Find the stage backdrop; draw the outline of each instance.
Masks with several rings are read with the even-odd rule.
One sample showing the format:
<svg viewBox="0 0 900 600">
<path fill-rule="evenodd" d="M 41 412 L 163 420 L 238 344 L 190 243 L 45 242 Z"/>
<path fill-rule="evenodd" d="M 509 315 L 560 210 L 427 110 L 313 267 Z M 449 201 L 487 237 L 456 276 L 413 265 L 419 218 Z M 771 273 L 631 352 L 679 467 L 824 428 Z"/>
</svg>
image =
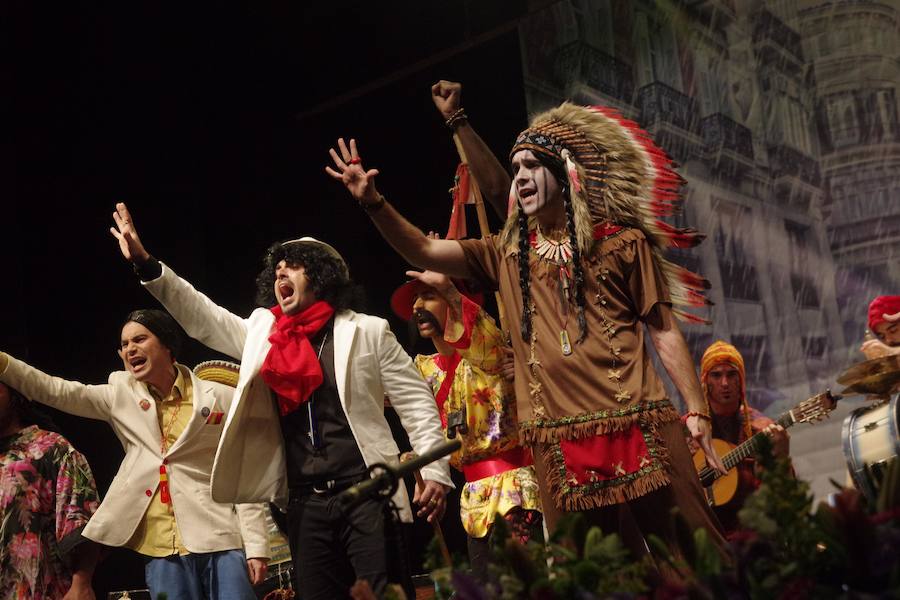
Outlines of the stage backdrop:
<svg viewBox="0 0 900 600">
<path fill-rule="evenodd" d="M 713 325 L 684 327 L 695 359 L 717 338 L 732 342 L 745 356 L 750 403 L 772 417 L 830 386 L 843 368 L 864 358 L 857 350 L 865 331 L 867 303 L 877 294 L 900 292 L 900 130 L 897 101 L 900 78 L 898 24 L 900 12 L 897 2 L 764 1 L 566 0 L 531 13 L 519 26 L 528 112 L 538 112 L 567 99 L 577 103 L 611 105 L 646 128 L 681 165 L 679 172 L 687 179 L 685 212 L 675 221 L 692 225 L 710 236 L 700 247 L 679 254 L 678 260 L 711 280 L 714 305 L 705 315 Z M 792 455 L 799 475 L 812 480 L 817 496 L 834 490 L 827 478 L 845 481 L 839 420 L 862 399 L 846 401 L 828 425 L 793 429 Z"/>
</svg>

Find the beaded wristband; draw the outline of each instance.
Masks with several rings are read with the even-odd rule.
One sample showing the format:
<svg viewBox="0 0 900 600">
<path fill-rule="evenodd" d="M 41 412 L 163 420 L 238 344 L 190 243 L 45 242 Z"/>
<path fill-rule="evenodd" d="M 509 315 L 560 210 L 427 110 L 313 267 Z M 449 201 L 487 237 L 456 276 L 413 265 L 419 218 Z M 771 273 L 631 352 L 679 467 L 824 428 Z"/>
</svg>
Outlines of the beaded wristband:
<svg viewBox="0 0 900 600">
<path fill-rule="evenodd" d="M 450 117 L 446 119 L 445 124 L 446 122 L 447 127 L 453 130 L 460 124 L 465 121 L 467 121 L 467 116 L 464 109 L 461 107 L 452 113 Z"/>
<path fill-rule="evenodd" d="M 379 193 L 377 199 L 373 202 L 368 203 L 360 201 L 358 203 L 363 210 L 369 214 L 372 214 L 383 208 L 386 202 L 385 197 Z"/>
</svg>

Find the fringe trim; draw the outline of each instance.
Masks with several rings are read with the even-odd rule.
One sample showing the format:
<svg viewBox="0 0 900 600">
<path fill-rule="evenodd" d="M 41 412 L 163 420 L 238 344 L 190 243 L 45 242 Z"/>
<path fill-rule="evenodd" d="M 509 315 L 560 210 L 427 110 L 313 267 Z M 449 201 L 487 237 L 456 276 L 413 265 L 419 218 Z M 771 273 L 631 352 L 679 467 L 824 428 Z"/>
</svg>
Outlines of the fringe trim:
<svg viewBox="0 0 900 600">
<path fill-rule="evenodd" d="M 564 465 L 560 464 L 556 448 L 548 445 L 543 451 L 542 457 L 548 466 L 548 481 L 550 492 L 555 504 L 563 510 L 570 512 L 588 510 L 618 504 L 630 500 L 634 500 L 663 487 L 671 482 L 665 467 L 668 463 L 657 458 L 654 464 L 639 470 L 634 478 L 624 478 L 621 482 L 601 487 L 581 486 L 577 489 L 570 488 L 564 481 L 565 473 Z"/>
<path fill-rule="evenodd" d="M 637 405 L 630 414 L 614 414 L 610 415 L 591 413 L 554 420 L 531 420 L 520 423 L 519 432 L 522 443 L 533 444 L 548 444 L 557 443 L 561 440 L 591 437 L 628 429 L 636 422 L 641 422 L 655 432 L 657 424 L 672 422 L 681 417 L 667 399 L 664 405 L 652 407 L 641 411 L 641 405 Z M 601 413 L 615 413 L 620 411 L 601 411 Z M 558 423 L 571 420 L 572 422 Z"/>
<path fill-rule="evenodd" d="M 557 506 L 568 512 L 589 510 L 622 503 L 642 497 L 669 484 L 670 480 L 664 469 L 658 468 L 635 480 L 600 489 L 588 491 L 573 491 L 563 494 L 560 487 L 561 475 L 555 469 L 549 478 L 550 492 Z"/>
<path fill-rule="evenodd" d="M 646 239 L 646 234 L 639 229 L 632 227 L 626 227 L 618 232 L 602 239 L 600 246 L 600 254 L 603 255 L 621 250 L 639 240 Z"/>
</svg>

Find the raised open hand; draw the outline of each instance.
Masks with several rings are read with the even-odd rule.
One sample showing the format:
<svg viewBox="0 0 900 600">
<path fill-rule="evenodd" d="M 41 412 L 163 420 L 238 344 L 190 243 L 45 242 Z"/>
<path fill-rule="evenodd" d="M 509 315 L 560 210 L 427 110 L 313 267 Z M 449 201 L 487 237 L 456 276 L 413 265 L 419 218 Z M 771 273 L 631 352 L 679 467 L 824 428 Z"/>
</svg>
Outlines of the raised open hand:
<svg viewBox="0 0 900 600">
<path fill-rule="evenodd" d="M 120 249 L 125 259 L 137 263 L 142 263 L 149 259 L 150 255 L 145 249 L 142 244 L 135 228 L 134 223 L 129 211 L 124 203 L 117 203 L 115 212 L 112 213 L 116 226 L 110 228 L 110 232 L 118 240 Z"/>
<path fill-rule="evenodd" d="M 410 270 L 405 272 L 408 277 L 413 278 L 428 286 L 433 288 L 440 294 L 449 300 L 447 296 L 457 290 L 449 278 L 444 274 L 429 270 L 421 271 Z"/>
<path fill-rule="evenodd" d="M 461 91 L 462 87 L 460 83 L 445 80 L 441 80 L 432 86 L 431 90 L 433 102 L 445 120 L 449 119 L 460 107 Z"/>
<path fill-rule="evenodd" d="M 350 139 L 349 148 L 345 143 L 343 138 L 338 138 L 338 145 L 340 156 L 333 147 L 328 150 L 334 162 L 336 169 L 326 165 L 325 169 L 326 173 L 336 180 L 341 181 L 354 198 L 360 203 L 369 204 L 377 201 L 379 195 L 374 184 L 374 179 L 380 172 L 376 169 L 371 169 L 367 171 L 363 168 L 358 153 L 355 139 Z"/>
</svg>

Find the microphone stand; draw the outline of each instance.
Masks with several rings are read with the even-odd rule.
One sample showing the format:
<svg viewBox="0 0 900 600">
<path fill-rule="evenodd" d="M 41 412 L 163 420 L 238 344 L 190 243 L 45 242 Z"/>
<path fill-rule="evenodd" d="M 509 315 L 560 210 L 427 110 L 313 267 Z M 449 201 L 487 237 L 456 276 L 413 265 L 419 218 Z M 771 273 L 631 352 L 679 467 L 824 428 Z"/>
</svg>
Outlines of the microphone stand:
<svg viewBox="0 0 900 600">
<path fill-rule="evenodd" d="M 405 475 L 412 474 L 421 468 L 456 451 L 461 447 L 461 442 L 458 438 L 441 444 L 422 454 L 395 467 L 382 463 L 372 464 L 369 468 L 370 479 L 357 484 L 340 493 L 337 497 L 338 504 L 344 512 L 348 511 L 367 499 L 378 498 L 385 501 L 392 497 L 398 488 L 399 482 Z"/>
</svg>

